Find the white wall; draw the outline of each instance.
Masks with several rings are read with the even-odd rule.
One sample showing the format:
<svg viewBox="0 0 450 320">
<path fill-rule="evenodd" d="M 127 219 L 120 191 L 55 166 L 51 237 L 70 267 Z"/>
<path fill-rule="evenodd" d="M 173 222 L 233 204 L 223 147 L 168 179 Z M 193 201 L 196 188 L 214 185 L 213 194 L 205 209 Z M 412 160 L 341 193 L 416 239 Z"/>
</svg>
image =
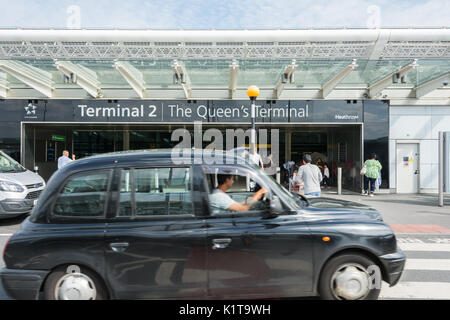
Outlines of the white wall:
<svg viewBox="0 0 450 320">
<path fill-rule="evenodd" d="M 389 144 L 390 187 L 392 189 L 396 189 L 396 146 L 397 140 L 410 140 L 420 142 L 420 192 L 437 192 L 438 184 L 438 135 L 439 131 L 450 131 L 450 106 L 391 106 L 389 111 L 390 117 Z"/>
</svg>

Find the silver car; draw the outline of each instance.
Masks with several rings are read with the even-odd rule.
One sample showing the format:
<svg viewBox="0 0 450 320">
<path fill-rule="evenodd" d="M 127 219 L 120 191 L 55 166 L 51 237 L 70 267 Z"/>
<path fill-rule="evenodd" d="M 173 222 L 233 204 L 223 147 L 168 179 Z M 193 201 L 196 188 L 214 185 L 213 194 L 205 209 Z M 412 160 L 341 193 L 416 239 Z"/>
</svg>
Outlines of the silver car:
<svg viewBox="0 0 450 320">
<path fill-rule="evenodd" d="M 0 151 L 0 219 L 5 218 L 18 216 L 27 213 L 31 212 L 32 208 L 36 205 L 38 198 L 45 186 L 45 181 L 37 174 L 25 168 L 2 151 Z"/>
</svg>

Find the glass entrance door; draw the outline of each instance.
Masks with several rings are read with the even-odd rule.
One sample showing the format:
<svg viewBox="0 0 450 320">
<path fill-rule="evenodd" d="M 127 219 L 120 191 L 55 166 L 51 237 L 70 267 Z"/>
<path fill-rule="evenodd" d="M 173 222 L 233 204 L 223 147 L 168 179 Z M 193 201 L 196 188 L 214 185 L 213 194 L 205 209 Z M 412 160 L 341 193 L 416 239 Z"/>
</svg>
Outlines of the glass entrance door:
<svg viewBox="0 0 450 320">
<path fill-rule="evenodd" d="M 310 154 L 312 158 L 312 163 L 317 165 L 322 169 L 322 165 L 326 163 L 330 174 L 330 181 L 331 185 L 336 186 L 337 180 L 337 171 L 339 167 L 342 168 L 342 187 L 347 190 L 360 191 L 361 185 L 361 179 L 359 173 L 361 162 L 361 147 L 362 143 L 361 136 L 361 125 L 331 126 L 312 126 L 308 128 L 291 128 L 290 160 L 296 162 L 296 168 L 301 165 L 304 154 Z"/>
<path fill-rule="evenodd" d="M 105 153 L 120 151 L 124 151 L 123 131 L 92 130 L 91 130 L 74 130 L 73 133 L 73 152 L 77 158 L 83 158 L 89 156 Z"/>
</svg>

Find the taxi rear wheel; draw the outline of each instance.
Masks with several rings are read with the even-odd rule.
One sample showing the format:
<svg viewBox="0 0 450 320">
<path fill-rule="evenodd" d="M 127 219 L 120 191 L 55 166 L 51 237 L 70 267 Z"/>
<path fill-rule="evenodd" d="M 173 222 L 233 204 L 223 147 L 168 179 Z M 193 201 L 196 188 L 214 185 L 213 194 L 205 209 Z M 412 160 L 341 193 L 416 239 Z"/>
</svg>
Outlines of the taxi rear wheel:
<svg viewBox="0 0 450 320">
<path fill-rule="evenodd" d="M 102 300 L 107 299 L 107 293 L 102 281 L 94 272 L 86 268 L 73 265 L 66 266 L 57 268 L 48 276 L 44 285 L 44 298 L 47 300 Z"/>
<path fill-rule="evenodd" d="M 374 300 L 378 299 L 381 289 L 376 283 L 381 284 L 381 279 L 375 279 L 371 267 L 376 266 L 375 262 L 363 255 L 357 254 L 345 254 L 333 258 L 327 262 L 322 272 L 319 282 L 319 293 L 322 299 L 329 300 Z"/>
</svg>

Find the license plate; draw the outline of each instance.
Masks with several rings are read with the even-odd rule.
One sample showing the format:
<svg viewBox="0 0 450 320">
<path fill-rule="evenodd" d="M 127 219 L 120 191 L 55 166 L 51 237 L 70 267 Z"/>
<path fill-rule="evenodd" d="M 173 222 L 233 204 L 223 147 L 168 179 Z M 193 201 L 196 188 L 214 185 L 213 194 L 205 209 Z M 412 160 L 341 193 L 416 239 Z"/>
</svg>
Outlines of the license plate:
<svg viewBox="0 0 450 320">
<path fill-rule="evenodd" d="M 37 199 L 33 201 L 33 205 L 35 206 L 36 205 L 38 200 Z"/>
</svg>

